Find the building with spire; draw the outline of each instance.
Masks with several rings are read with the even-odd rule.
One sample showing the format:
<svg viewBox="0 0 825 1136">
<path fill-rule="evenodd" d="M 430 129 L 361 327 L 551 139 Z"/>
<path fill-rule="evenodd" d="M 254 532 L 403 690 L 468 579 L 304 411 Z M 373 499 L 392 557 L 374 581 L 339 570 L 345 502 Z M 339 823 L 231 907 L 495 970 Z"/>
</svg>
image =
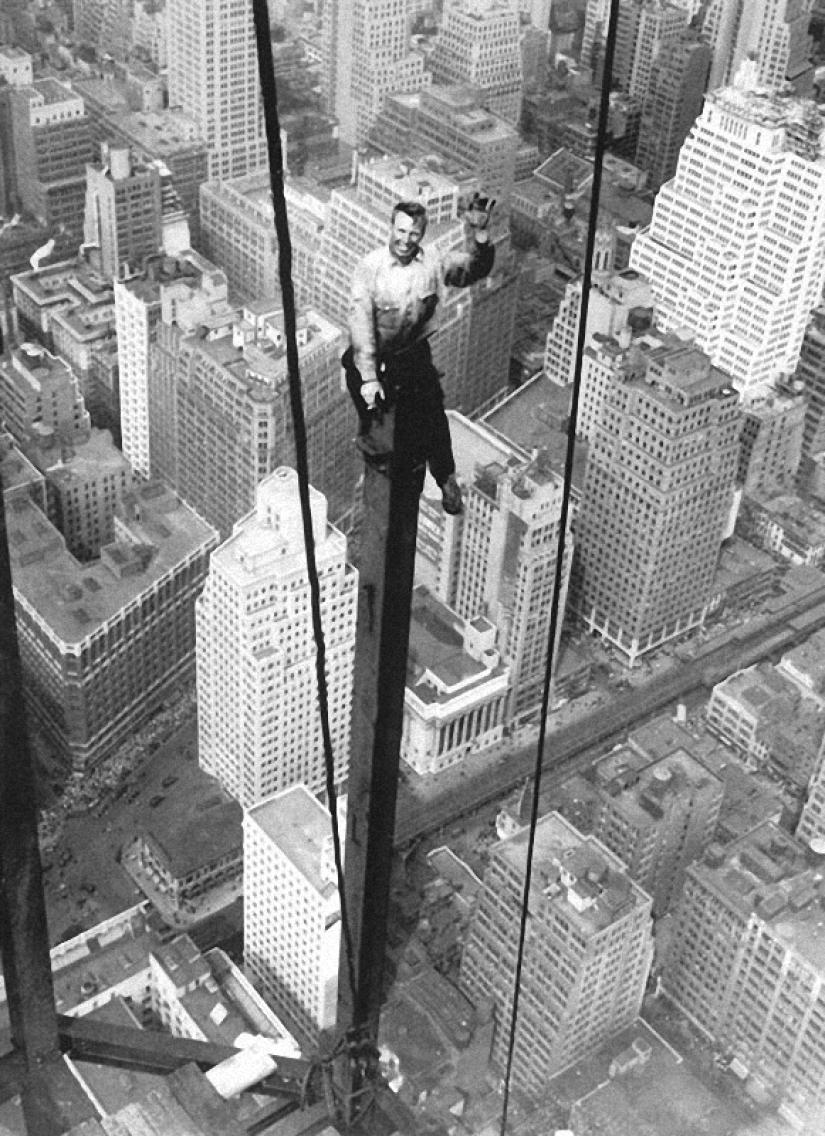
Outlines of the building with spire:
<svg viewBox="0 0 825 1136">
<path fill-rule="evenodd" d="M 781 95 L 758 85 L 753 62 L 742 66 L 733 86 L 709 94 L 702 112 L 681 151 L 675 176 L 657 194 L 650 226 L 634 241 L 630 264 L 649 278 L 656 302 L 657 320 L 664 330 L 687 329 L 714 365 L 727 371 L 744 396 L 795 369 L 810 312 L 819 300 L 825 280 L 825 136 L 818 106 L 812 101 Z"/>
<path fill-rule="evenodd" d="M 213 554 L 209 576 L 197 609 L 198 713 L 201 763 L 245 808 L 300 782 L 316 793 L 325 787 L 324 758 L 317 698 L 316 658 L 297 478 L 295 471 L 281 466 L 259 483 L 254 510 L 236 524 L 232 536 Z M 331 732 L 337 781 L 343 780 L 347 770 L 358 573 L 346 561 L 346 537 L 328 523 L 326 498 L 313 488 L 310 495 L 325 637 Z"/>
<path fill-rule="evenodd" d="M 531 918 L 520 981 L 521 986 L 513 1065 L 513 1084 L 536 1098 L 544 1092 L 549 1078 L 586 1056 L 633 1021 L 639 1013 L 653 954 L 651 899 L 630 877 L 619 859 L 595 838 L 583 836 L 557 813 L 550 813 L 537 823 L 529 902 Z M 493 847 L 462 959 L 460 985 L 472 1000 L 491 998 L 497 1007 L 498 1024 L 493 1049 L 493 1064 L 500 1072 L 506 1068 L 528 834 L 526 826 Z"/>
<path fill-rule="evenodd" d="M 649 338 L 644 350 L 637 349 L 623 370 L 608 382 L 599 419 L 592 435 L 581 506 L 576 525 L 578 567 L 572 602 L 585 627 L 613 645 L 632 667 L 640 655 L 704 622 L 712 594 L 718 555 L 728 527 L 733 500 L 741 423 L 737 394 L 730 381 L 700 350 L 675 338 Z"/>
</svg>

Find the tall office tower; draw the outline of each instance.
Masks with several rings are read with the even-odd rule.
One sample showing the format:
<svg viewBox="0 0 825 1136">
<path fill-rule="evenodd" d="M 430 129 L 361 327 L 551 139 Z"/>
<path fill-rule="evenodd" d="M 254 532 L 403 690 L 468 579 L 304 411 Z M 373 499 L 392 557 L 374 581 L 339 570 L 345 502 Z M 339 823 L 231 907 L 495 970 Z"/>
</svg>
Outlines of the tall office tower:
<svg viewBox="0 0 825 1136">
<path fill-rule="evenodd" d="M 724 792 L 723 782 L 686 751 L 680 749 L 647 766 L 623 786 L 598 786 L 598 805 L 591 833 L 625 864 L 631 877 L 652 899 L 654 916 L 661 917 L 673 909 L 681 893 L 687 868 L 711 845 L 721 809 Z"/>
<path fill-rule="evenodd" d="M 610 383 L 590 448 L 582 503 L 576 527 L 580 571 L 573 603 L 588 629 L 614 645 L 632 667 L 641 654 L 703 622 L 711 596 L 715 570 L 732 503 L 741 423 L 737 395 L 727 375 L 715 368 L 700 350 L 677 340 L 648 347 L 639 366 Z"/>
<path fill-rule="evenodd" d="M 103 144 L 101 162 L 87 167 L 87 180 L 84 245 L 92 261 L 106 277 L 121 279 L 140 270 L 146 257 L 159 252 L 162 241 L 162 211 L 161 178 L 157 166 L 133 163 L 128 147 L 116 147 Z"/>
<path fill-rule="evenodd" d="M 179 109 L 168 108 L 161 111 L 112 111 L 103 115 L 103 128 L 115 146 L 128 146 L 133 157 L 144 164 L 159 163 L 169 171 L 172 183 L 187 217 L 193 246 L 199 248 L 199 190 L 208 177 L 208 155 L 206 143 L 199 135 L 195 120 Z"/>
<path fill-rule="evenodd" d="M 232 181 L 217 180 L 201 185 L 199 209 L 202 247 L 205 255 L 214 263 L 220 265 L 234 294 L 248 302 L 270 298 L 280 293 L 278 270 L 278 250 L 272 209 L 270 180 L 268 170 L 262 170 Z"/>
<path fill-rule="evenodd" d="M 51 435 L 68 445 L 85 440 L 89 437 L 90 421 L 76 377 L 64 361 L 57 358 L 38 345 L 25 342 L 21 347 L 12 349 L 0 363 L 0 417 L 19 444 L 26 445 L 31 439 Z"/>
<path fill-rule="evenodd" d="M 743 406 L 739 463 L 737 478 L 746 496 L 771 496 L 781 492 L 793 493 L 800 467 L 806 410 L 806 402 L 800 393 L 786 384 L 780 384 L 764 397 L 753 399 Z"/>
<path fill-rule="evenodd" d="M 784 1106 L 799 1130 L 819 1131 L 825 1103 L 825 974 L 821 946 L 821 872 L 806 848 L 769 821 L 728 847 L 712 849 L 705 861 L 690 868 L 661 975 L 668 996 L 713 1039 L 714 1047 L 738 1059 L 740 1075 L 750 1076 L 755 1086 Z"/>
<path fill-rule="evenodd" d="M 151 350 L 165 310 L 167 321 L 179 320 L 191 331 L 201 323 L 208 326 L 229 322 L 234 314 L 227 304 L 227 285 L 225 275 L 202 257 L 191 251 L 179 259 L 158 257 L 148 261 L 142 274 L 127 281 L 114 280 L 116 324 L 119 352 L 121 426 L 124 451 L 134 470 L 145 477 L 153 476 L 150 431 L 150 384 L 153 380 Z M 160 462 L 158 476 L 174 485 L 168 464 Z M 172 428 L 168 421 L 169 407 L 164 405 L 157 410 L 161 421 L 166 417 L 166 427 Z"/>
<path fill-rule="evenodd" d="M 531 928 L 526 940 L 513 1065 L 513 1084 L 535 1097 L 545 1091 L 548 1078 L 592 1052 L 619 1031 L 631 1024 L 639 1013 L 653 953 L 651 900 L 639 886 L 632 882 L 620 860 L 593 837 L 584 837 L 556 812 L 541 818 L 536 829 L 530 899 Z M 472 920 L 461 966 L 460 985 L 471 999 L 491 998 L 496 1006 L 499 1025 L 494 1041 L 493 1064 L 502 1071 L 507 1060 L 520 912 L 527 857 L 527 831 L 524 827 L 492 848 L 477 909 Z"/>
<path fill-rule="evenodd" d="M 339 896 L 333 855 L 330 813 L 301 784 L 275 794 L 247 811 L 244 818 L 244 970 L 268 1003 L 307 1041 L 317 1041 L 319 1031 L 335 1025 L 339 950 L 341 926 Z"/>
<path fill-rule="evenodd" d="M 457 522 L 443 521 L 427 509 L 421 519 L 418 576 L 439 598 L 467 621 L 482 615 L 497 627 L 497 647 L 510 669 L 511 682 L 506 721 L 535 711 L 541 700 L 550 623 L 550 607 L 555 575 L 562 478 L 549 468 L 547 457 L 540 449 L 535 457 L 481 424 L 471 422 L 461 414 L 449 413 L 458 477 L 466 491 L 464 516 Z M 572 538 L 567 543 L 559 612 L 564 613 Z"/>
<path fill-rule="evenodd" d="M 580 58 L 582 65 L 590 70 L 595 85 L 600 85 L 603 64 L 604 44 L 610 9 L 610 0 L 586 0 L 585 17 Z"/>
<path fill-rule="evenodd" d="M 651 326 L 653 315 L 653 301 L 648 280 L 630 268 L 617 271 L 599 269 L 598 262 L 594 272 L 588 306 L 586 347 L 592 348 L 598 337 L 618 338 L 627 327 L 635 335 Z M 546 340 L 544 360 L 544 370 L 552 382 L 566 387 L 573 382 L 581 304 L 582 280 L 577 275 L 568 285 Z M 581 432 L 587 434 L 589 430 L 582 427 Z"/>
<path fill-rule="evenodd" d="M 340 139 L 352 147 L 362 146 L 379 110 L 383 96 L 390 91 L 415 91 L 430 84 L 430 76 L 424 65 L 424 56 L 410 47 L 410 28 L 411 6 L 409 0 L 329 0 L 323 10 L 323 38 L 322 83 L 328 111 L 338 119 Z"/>
<path fill-rule="evenodd" d="M 209 150 L 209 177 L 223 179 L 241 176 L 267 165 L 267 152 L 259 87 L 252 10 L 249 0 L 168 0 L 168 85 L 170 106 L 179 107 L 197 122 L 200 135 L 206 142 Z"/>
<path fill-rule="evenodd" d="M 650 226 L 636 238 L 629 263 L 649 278 L 656 302 L 657 322 L 666 330 L 688 327 L 714 364 L 728 372 L 745 397 L 780 374 L 794 371 L 810 312 L 819 300 L 825 280 L 825 155 L 822 117 L 815 102 L 782 96 L 757 87 L 752 63 L 743 65 L 733 86 L 708 94 L 703 111 L 681 151 L 675 177 L 657 194 Z"/>
<path fill-rule="evenodd" d="M 194 602 L 201 590 L 218 534 L 164 487 L 152 481 L 127 494 L 115 526 L 115 540 L 102 548 L 98 559 L 82 565 L 67 550 L 60 534 L 32 502 L 15 501 L 8 518 L 16 615 L 27 703 L 62 757 L 77 769 L 88 768 L 108 756 L 140 727 L 175 686 L 191 676 L 194 662 Z"/>
<path fill-rule="evenodd" d="M 429 61 L 434 81 L 443 84 L 469 84 L 482 88 L 488 108 L 514 126 L 518 125 L 520 115 L 523 79 L 520 45 L 520 27 L 518 7 L 514 0 L 446 0 L 441 25 Z"/>
<path fill-rule="evenodd" d="M 666 0 L 632 0 L 620 6 L 617 28 L 616 49 L 613 75 L 615 86 L 643 102 L 648 94 L 654 60 L 661 49 L 680 35 L 687 26 L 687 17 L 684 9 Z"/>
<path fill-rule="evenodd" d="M 158 343 L 152 355 L 148 392 L 150 452 L 154 474 L 163 478 L 227 537 L 238 520 L 254 507 L 257 483 L 277 467 L 294 459 L 283 314 L 275 305 L 251 305 L 204 337 L 195 327 L 183 327 L 165 316 L 158 328 Z M 340 381 L 340 358 L 346 343 L 342 330 L 310 308 L 298 321 L 298 347 L 305 407 L 310 477 L 330 502 L 331 515 L 337 519 L 350 508 L 360 462 L 352 442 L 354 423 L 351 402 Z"/>
<path fill-rule="evenodd" d="M 497 199 L 496 212 L 507 212 L 513 187 L 519 138 L 514 127 L 483 107 L 485 93 L 476 87 L 437 84 L 417 94 L 389 94 L 371 132 L 371 140 L 390 153 L 440 154 L 446 159 L 458 162 L 477 182 L 485 194 Z"/>
<path fill-rule="evenodd" d="M 313 636 L 297 477 L 294 471 L 281 466 L 259 484 L 254 511 L 237 523 L 233 534 L 213 555 L 209 577 L 197 610 L 198 709 L 201 764 L 246 808 L 281 790 L 302 783 L 315 793 L 324 789 L 324 760 L 317 699 L 316 652 Z M 328 522 L 325 496 L 312 488 L 311 505 L 325 634 L 331 732 L 337 781 L 344 779 L 347 770 L 358 573 L 346 561 L 346 538 Z"/>
<path fill-rule="evenodd" d="M 16 211 L 26 211 L 54 230 L 62 229 L 78 240 L 82 239 L 85 195 L 86 165 L 94 159 L 91 122 L 85 111 L 83 99 L 67 86 L 50 78 L 35 80 L 30 86 L 10 88 L 3 96 L 7 101 L 9 127 L 5 146 L 11 145 L 12 203 Z"/>
<path fill-rule="evenodd" d="M 814 455 L 825 451 L 825 305 L 821 304 L 813 310 L 803 340 L 795 378 L 801 382 L 807 405 L 803 436 L 802 454 L 803 460 L 811 459 Z"/>
<path fill-rule="evenodd" d="M 644 100 L 635 163 L 648 173 L 648 185 L 656 190 L 675 175 L 680 150 L 694 122 L 701 112 L 712 60 L 711 49 L 693 32 L 686 32 L 662 47 L 651 63 L 650 78 Z"/>
<path fill-rule="evenodd" d="M 731 83 L 743 61 L 750 59 L 756 63 L 759 85 L 777 89 L 789 81 L 798 95 L 810 95 L 813 81 L 812 45 L 808 30 L 813 0 L 711 0 L 706 6 L 701 33 L 713 50 L 713 60 L 709 88 L 713 90 Z"/>
</svg>

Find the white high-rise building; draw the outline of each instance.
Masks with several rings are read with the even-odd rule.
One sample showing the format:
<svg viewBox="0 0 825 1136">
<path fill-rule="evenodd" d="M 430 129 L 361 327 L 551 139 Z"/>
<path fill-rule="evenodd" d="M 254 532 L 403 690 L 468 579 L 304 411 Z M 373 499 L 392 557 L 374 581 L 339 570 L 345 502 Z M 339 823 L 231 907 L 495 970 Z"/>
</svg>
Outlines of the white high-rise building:
<svg viewBox="0 0 825 1136">
<path fill-rule="evenodd" d="M 251 0 L 168 0 L 168 74 L 169 106 L 180 108 L 198 123 L 200 133 L 209 147 L 209 179 L 239 177 L 267 165 L 267 151 L 259 86 Z"/>
<path fill-rule="evenodd" d="M 309 1040 L 316 1040 L 319 1031 L 335 1024 L 340 933 L 340 904 L 333 853 L 330 814 L 302 784 L 280 792 L 250 809 L 244 816 L 244 968 L 249 979 L 272 1007 Z"/>
<path fill-rule="evenodd" d="M 302 782 L 315 792 L 324 788 L 324 760 L 317 695 L 316 660 L 297 473 L 281 466 L 258 484 L 256 509 L 237 523 L 232 536 L 213 554 L 209 576 L 197 608 L 197 689 L 201 764 L 246 808 L 279 791 Z M 348 758 L 358 574 L 346 561 L 346 537 L 327 522 L 327 502 L 323 495 L 311 487 L 311 510 L 325 640 L 330 723 L 337 782 L 345 778 Z"/>
<path fill-rule="evenodd" d="M 430 65 L 435 82 L 447 84 L 465 83 L 482 88 L 488 108 L 513 125 L 517 125 L 520 117 L 523 78 L 520 42 L 521 35 L 518 3 L 514 0 L 447 0 L 439 33 L 430 58 Z"/>
<path fill-rule="evenodd" d="M 757 85 L 754 63 L 744 63 L 733 86 L 710 94 L 681 151 L 675 177 L 659 190 L 650 226 L 637 237 L 631 252 L 630 265 L 648 277 L 656 303 L 657 323 L 665 330 L 688 329 L 715 365 L 728 372 L 743 395 L 764 387 L 779 374 L 795 370 L 808 318 L 820 298 L 825 280 L 825 136 L 820 112 L 814 101 L 779 95 Z"/>
<path fill-rule="evenodd" d="M 713 49 L 713 62 L 709 84 L 710 90 L 729 84 L 744 60 L 755 60 L 760 84 L 777 88 L 787 81 L 792 84 L 797 94 L 811 93 L 813 79 L 812 46 L 808 30 L 813 0 L 709 0 L 703 20 L 702 35 Z"/>
<path fill-rule="evenodd" d="M 383 96 L 389 92 L 416 91 L 430 84 L 431 78 L 424 66 L 424 55 L 410 48 L 410 26 L 413 4 L 408 0 L 326 0 L 323 16 L 323 83 L 328 110 L 338 118 L 340 139 L 349 145 L 360 146 L 366 142 L 368 132 L 379 112 Z"/>
</svg>

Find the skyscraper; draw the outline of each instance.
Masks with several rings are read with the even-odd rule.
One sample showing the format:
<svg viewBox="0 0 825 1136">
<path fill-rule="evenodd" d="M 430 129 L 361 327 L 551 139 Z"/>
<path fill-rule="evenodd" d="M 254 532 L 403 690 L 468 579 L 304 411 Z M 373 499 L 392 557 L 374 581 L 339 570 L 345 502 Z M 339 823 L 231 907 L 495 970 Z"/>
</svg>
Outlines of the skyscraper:
<svg viewBox="0 0 825 1136">
<path fill-rule="evenodd" d="M 640 1009 L 653 952 L 650 898 L 630 879 L 622 863 L 594 837 L 584 837 L 556 812 L 541 818 L 536 829 L 530 898 L 530 929 L 526 939 L 513 1067 L 513 1083 L 532 1095 L 540 1096 L 551 1076 L 598 1048 L 604 1041 L 633 1022 Z M 472 999 L 492 998 L 497 1007 L 499 1025 L 494 1042 L 493 1061 L 498 1070 L 505 1067 L 508 1051 L 510 1015 L 527 849 L 526 827 L 493 847 L 462 960 L 460 985 Z"/>
<path fill-rule="evenodd" d="M 648 173 L 648 184 L 656 190 L 675 175 L 680 150 L 694 122 L 701 112 L 712 59 L 711 49 L 693 32 L 686 32 L 660 48 L 651 61 L 649 78 L 645 93 L 635 163 Z"/>
<path fill-rule="evenodd" d="M 299 782 L 316 792 L 324 787 L 324 762 L 317 698 L 315 652 L 296 472 L 283 467 L 275 470 L 258 485 L 255 510 L 236 524 L 234 533 L 213 555 L 210 572 L 197 612 L 198 706 L 201 762 L 245 808 Z M 324 623 L 331 729 L 337 780 L 343 779 L 347 766 L 357 584 L 357 573 L 346 561 L 346 538 L 328 523 L 326 499 L 312 488 L 311 502 Z"/>
<path fill-rule="evenodd" d="M 85 246 L 99 261 L 100 271 L 108 278 L 121 278 L 141 269 L 144 258 L 158 252 L 162 242 L 162 206 L 160 173 L 157 166 L 133 163 L 128 147 L 113 147 L 103 144 L 101 162 L 87 167 L 87 184 L 85 214 Z"/>
<path fill-rule="evenodd" d="M 711 595 L 716 564 L 732 504 L 740 425 L 738 397 L 727 375 L 713 367 L 704 353 L 675 339 L 640 352 L 642 363 L 608 382 L 601 415 L 592 437 L 582 502 L 576 527 L 579 568 L 572 601 L 587 628 L 615 646 L 632 667 L 639 655 L 703 622 Z"/>
<path fill-rule="evenodd" d="M 327 0 L 323 15 L 323 84 L 328 111 L 337 117 L 341 141 L 353 146 L 362 146 L 378 113 L 383 95 L 391 91 L 416 91 L 429 84 L 431 75 L 425 70 L 423 54 L 410 48 L 410 0 Z"/>
<path fill-rule="evenodd" d="M 688 328 L 714 364 L 728 372 L 743 395 L 795 369 L 810 312 L 819 299 L 825 279 L 825 157 L 823 121 L 814 101 L 785 97 L 756 86 L 753 62 L 744 64 L 733 86 L 708 95 L 703 111 L 681 151 L 675 177 L 657 194 L 651 225 L 638 236 L 631 251 L 631 265 L 649 278 L 656 302 L 657 320 L 665 330 Z"/>
<path fill-rule="evenodd" d="M 165 312 L 167 322 L 179 322 L 182 328 L 190 331 L 199 324 L 214 325 L 220 315 L 227 324 L 234 313 L 227 304 L 227 284 L 225 274 L 196 253 L 190 252 L 178 259 L 158 257 L 146 262 L 143 273 L 126 281 L 115 280 L 115 308 L 119 358 L 121 423 L 124 452 L 137 472 L 146 477 L 153 476 L 152 449 L 161 458 L 155 462 L 158 474 L 170 485 L 175 485 L 174 446 L 164 448 L 162 441 L 174 427 L 173 409 L 156 397 L 157 439 L 150 435 L 150 387 L 162 388 L 162 377 L 151 363 L 151 351 Z"/>
<path fill-rule="evenodd" d="M 483 89 L 486 103 L 493 112 L 515 126 L 519 122 L 522 88 L 522 69 L 518 5 L 512 0 L 446 0 L 441 25 L 429 62 L 435 82 L 446 84 L 469 84 Z"/>
<path fill-rule="evenodd" d="M 209 177 L 222 179 L 238 177 L 264 166 L 268 160 L 259 87 L 252 7 L 248 0 L 168 0 L 168 72 L 169 106 L 179 107 L 198 123 L 199 130 L 209 149 Z"/>
<path fill-rule="evenodd" d="M 67 86 L 51 78 L 43 78 L 25 86 L 13 87 L 3 93 L 2 101 L 7 102 L 8 130 L 4 130 L 3 148 L 11 147 L 6 156 L 12 183 L 11 201 L 15 210 L 25 210 L 53 229 L 61 227 L 79 239 L 83 231 L 86 166 L 94 157 L 91 123 L 82 98 Z"/>
<path fill-rule="evenodd" d="M 247 811 L 244 818 L 244 970 L 266 1001 L 307 1041 L 316 1041 L 319 1031 L 335 1024 L 340 935 L 341 931 L 340 904 L 333 854 L 329 812 L 300 784 L 267 798 Z"/>
<path fill-rule="evenodd" d="M 709 0 L 704 14 L 702 34 L 713 50 L 713 64 L 709 85 L 711 90 L 729 84 L 744 60 L 754 59 L 760 85 L 778 88 L 787 81 L 792 84 L 797 94 L 806 95 L 811 93 L 813 79 L 812 46 L 808 30 L 813 0 Z"/>
<path fill-rule="evenodd" d="M 535 711 L 541 700 L 550 625 L 550 607 L 555 578 L 562 481 L 541 450 L 534 457 L 479 423 L 472 423 L 461 414 L 449 414 L 459 480 L 466 490 L 464 515 L 455 521 L 438 518 L 424 505 L 421 519 L 419 543 L 419 577 L 447 604 L 467 621 L 481 615 L 497 627 L 497 647 L 510 669 L 511 684 L 506 718 L 510 719 Z M 559 611 L 563 618 L 572 541 L 568 541 Z"/>
<path fill-rule="evenodd" d="M 620 6 L 617 26 L 614 80 L 617 86 L 643 103 L 648 93 L 654 60 L 665 45 L 677 38 L 687 25 L 687 15 L 683 8 L 664 0 L 631 0 Z"/>
</svg>

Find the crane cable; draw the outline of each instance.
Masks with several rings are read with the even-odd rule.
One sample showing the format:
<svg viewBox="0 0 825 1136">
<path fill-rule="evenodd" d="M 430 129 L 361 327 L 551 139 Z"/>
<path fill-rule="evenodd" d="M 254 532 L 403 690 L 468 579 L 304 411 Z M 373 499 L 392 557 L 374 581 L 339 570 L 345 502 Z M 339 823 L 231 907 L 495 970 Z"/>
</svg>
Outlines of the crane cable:
<svg viewBox="0 0 825 1136">
<path fill-rule="evenodd" d="M 523 969 L 531 883 L 549 705 L 567 539 L 567 525 L 571 492 L 583 357 L 587 332 L 587 321 L 598 220 L 603 162 L 606 148 L 611 84 L 619 6 L 619 0 L 610 0 L 610 4 L 600 99 L 582 286 L 570 414 L 567 432 L 567 443 L 550 621 L 543 688 L 540 725 L 533 779 L 529 830 L 510 1018 L 506 1066 L 503 1091 L 500 1136 L 505 1136 L 515 1052 L 521 981 Z"/>
<path fill-rule="evenodd" d="M 348 917 L 339 826 L 336 806 L 335 768 L 329 716 L 325 642 L 321 611 L 320 586 L 315 556 L 315 547 L 310 500 L 307 435 L 302 397 L 296 327 L 296 313 L 292 269 L 292 251 L 284 189 L 284 167 L 267 0 L 252 0 L 259 75 L 266 135 L 274 220 L 278 246 L 278 265 L 283 307 L 288 380 L 294 435 L 295 455 L 311 603 L 313 633 L 316 646 L 316 670 L 319 708 L 324 756 L 326 790 L 330 808 L 334 857 L 349 981 L 353 1003 L 358 1004 L 352 935 Z"/>
</svg>

